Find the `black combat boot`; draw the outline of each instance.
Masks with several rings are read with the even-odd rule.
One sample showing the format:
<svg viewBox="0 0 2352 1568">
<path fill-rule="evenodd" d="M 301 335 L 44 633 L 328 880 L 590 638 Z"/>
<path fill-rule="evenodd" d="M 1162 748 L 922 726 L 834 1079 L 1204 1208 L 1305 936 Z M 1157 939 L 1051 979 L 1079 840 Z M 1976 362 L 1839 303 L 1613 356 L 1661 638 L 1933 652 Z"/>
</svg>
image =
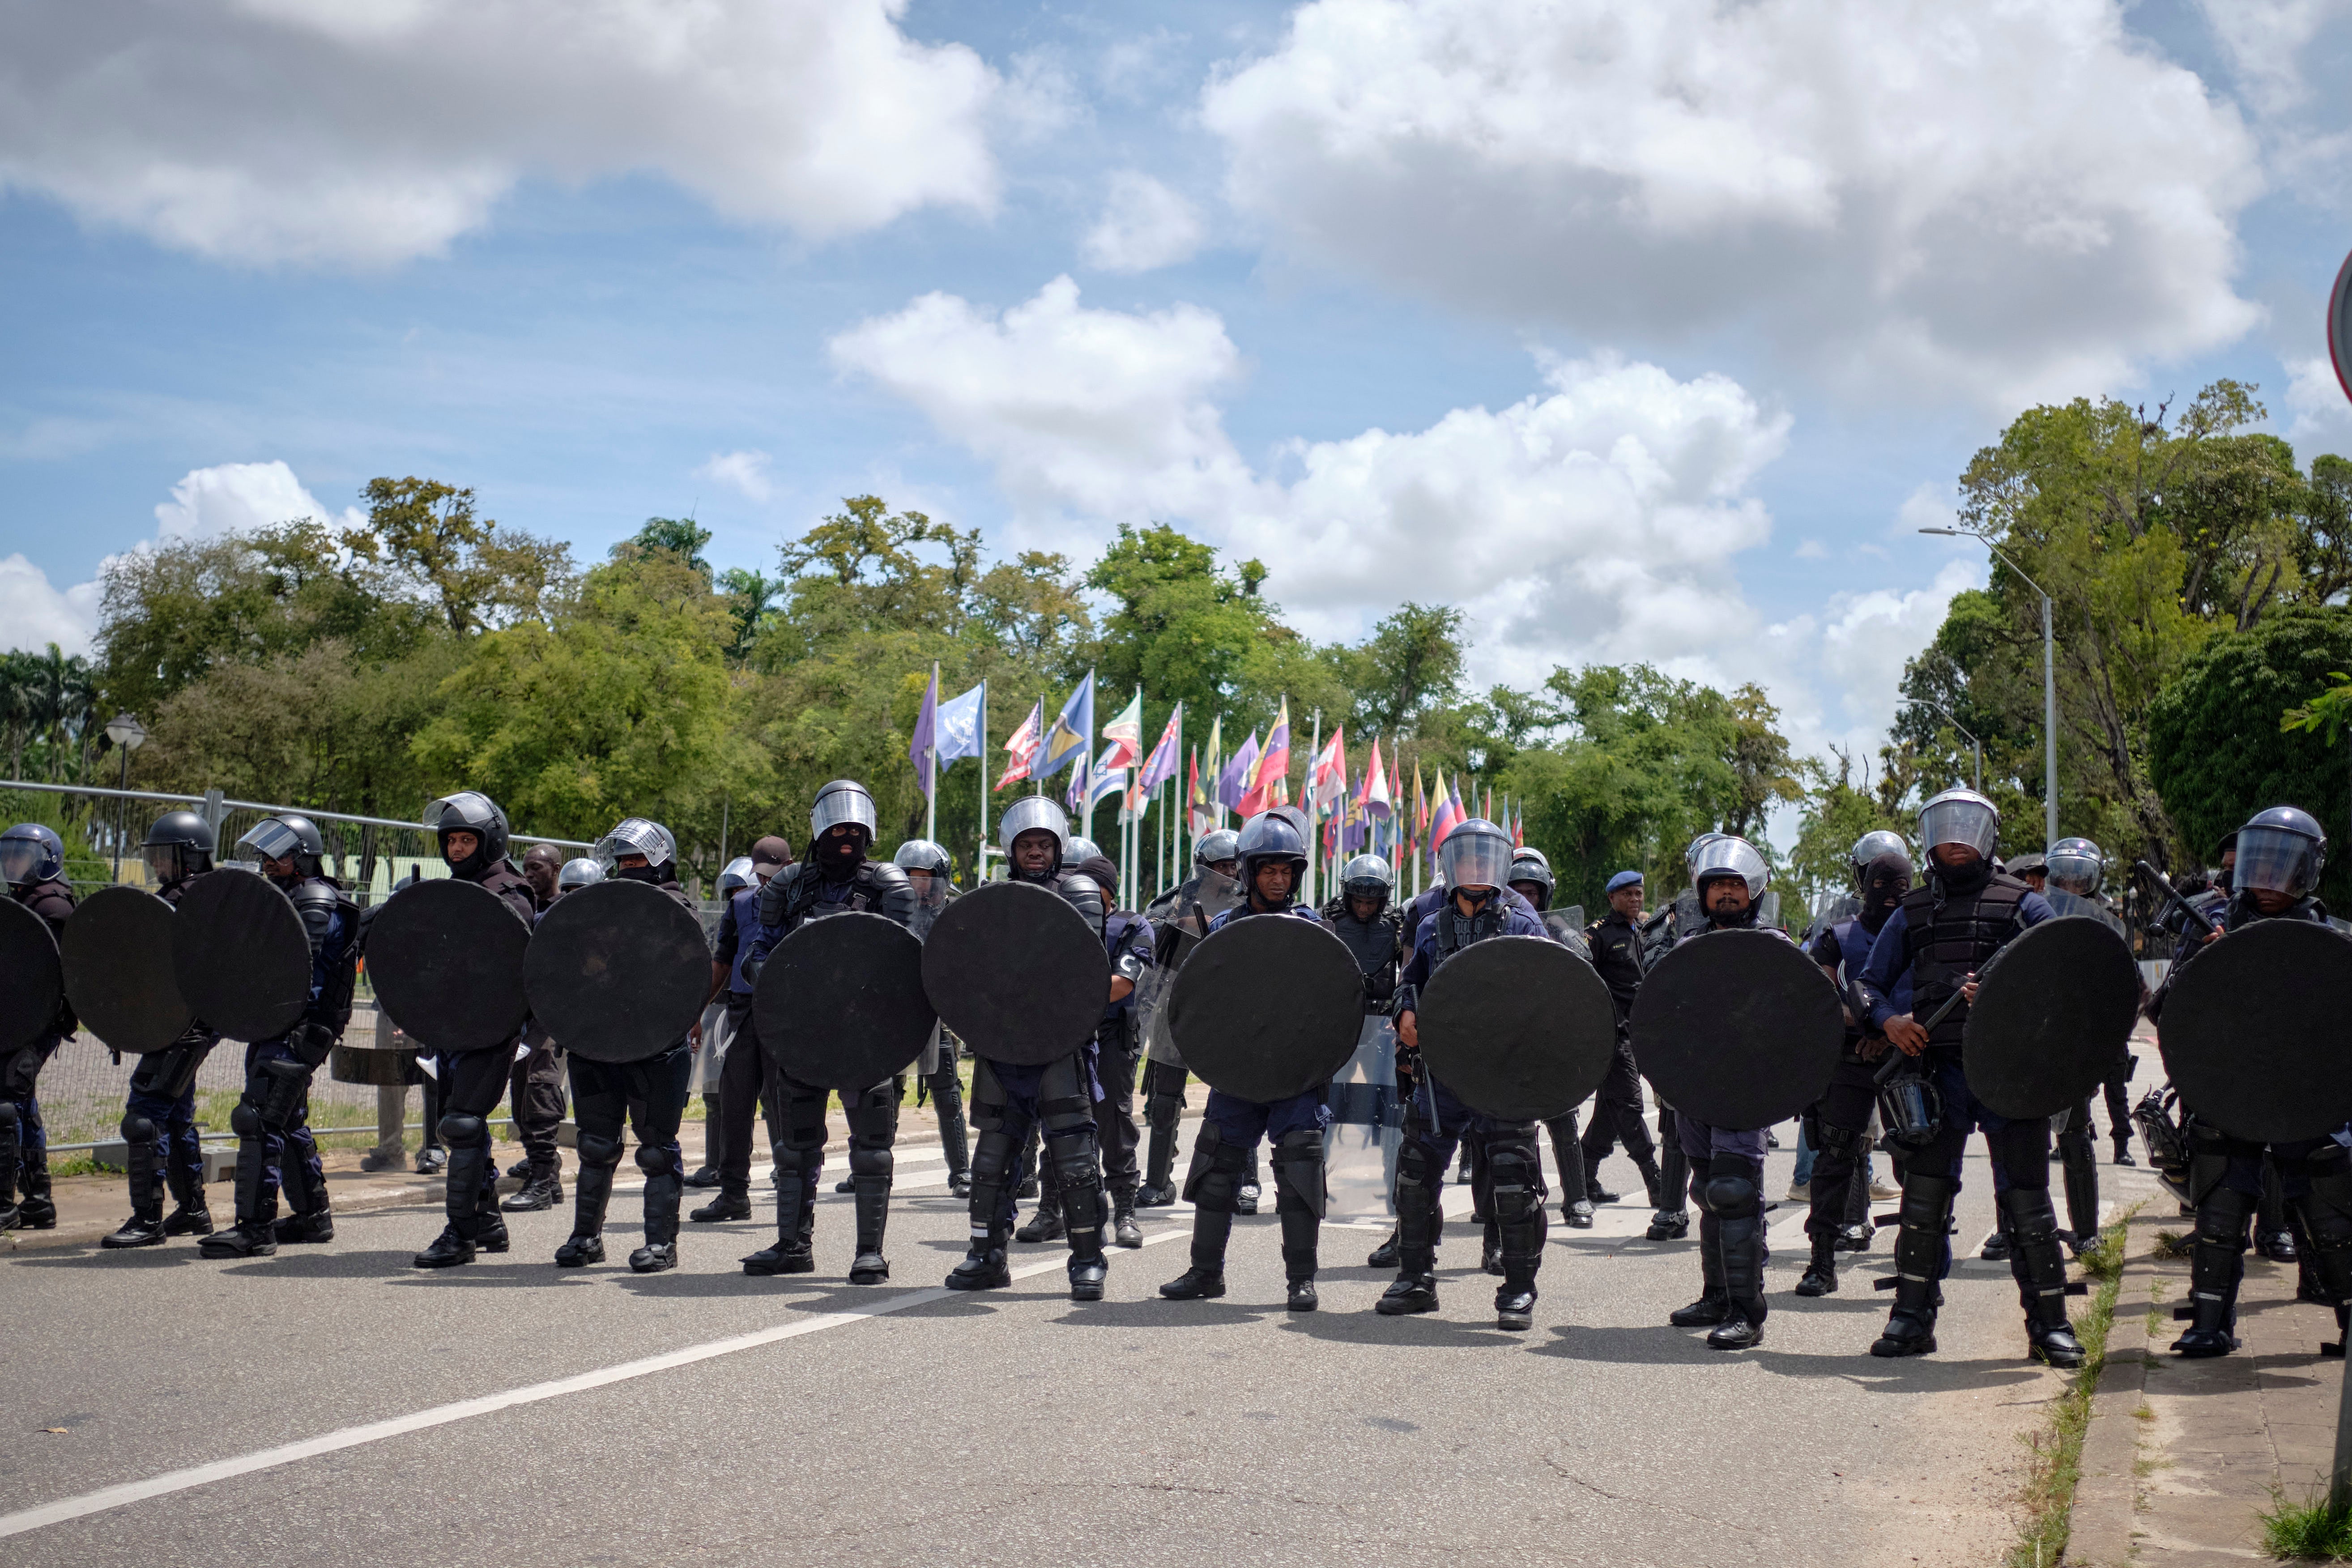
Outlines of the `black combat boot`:
<svg viewBox="0 0 2352 1568">
<path fill-rule="evenodd" d="M 1367 1257 L 1367 1267 L 1373 1268 L 1388 1268 L 1397 1267 L 1399 1260 L 1399 1238 L 1397 1231 L 1393 1226 L 1387 1238 Z"/>
<path fill-rule="evenodd" d="M 1995 1231 L 1986 1238 L 1979 1250 L 1979 1257 L 1983 1261 L 2010 1262 L 2013 1253 L 2013 1239 L 2011 1236 L 2010 1213 L 2005 1206 L 1997 1206 L 1997 1220 Z"/>
<path fill-rule="evenodd" d="M 565 1200 L 559 1167 L 552 1161 L 541 1165 L 526 1164 L 524 1186 L 500 1202 L 499 1208 L 506 1213 L 543 1212 L 558 1205 Z"/>
<path fill-rule="evenodd" d="M 1014 1231 L 1013 1239 L 1024 1244 L 1038 1244 L 1064 1240 L 1067 1234 L 1062 1213 L 1062 1194 L 1047 1162 L 1041 1160 L 1040 1186 L 1036 1207 L 1030 1221 Z"/>
<path fill-rule="evenodd" d="M 688 1218 L 696 1223 L 718 1223 L 744 1220 L 754 1216 L 747 1188 L 724 1188 L 708 1204 L 690 1212 Z"/>
<path fill-rule="evenodd" d="M 1124 1183 L 1111 1191 L 1113 1209 L 1113 1239 L 1119 1247 L 1132 1249 L 1142 1247 L 1144 1238 L 1135 1217 L 1136 1190 L 1133 1183 Z"/>
<path fill-rule="evenodd" d="M 849 1276 L 850 1283 L 863 1285 L 887 1282 L 891 1270 L 884 1252 L 892 1177 L 887 1169 L 857 1174 L 854 1196 L 855 1251 Z M 869 1159 L 873 1152 L 852 1150 L 853 1172 L 863 1155 Z"/>
<path fill-rule="evenodd" d="M 583 1158 L 574 1184 L 575 1219 L 572 1233 L 558 1248 L 553 1259 L 560 1268 L 579 1268 L 605 1261 L 605 1251 L 602 1234 L 620 1151 L 616 1142 L 608 1143 L 599 1137 L 596 1142 L 608 1147 L 614 1163 L 597 1163 L 584 1157 L 588 1144 L 583 1137 Z"/>
<path fill-rule="evenodd" d="M 191 1235 L 200 1237 L 209 1235 L 214 1227 L 202 1183 L 192 1173 L 172 1172 L 165 1177 L 176 1206 L 163 1221 L 163 1231 L 165 1236 Z"/>
<path fill-rule="evenodd" d="M 2065 1267 L 2054 1211 L 2047 1189 L 2013 1188 L 2000 1196 L 2009 1214 L 2016 1259 L 2012 1266 L 2024 1310 L 2030 1356 L 2063 1371 L 2081 1367 L 2087 1355 L 2072 1330 L 2065 1305 L 2066 1288 Z"/>
<path fill-rule="evenodd" d="M 1713 1327 L 1722 1324 L 1732 1313 L 1724 1279 L 1720 1218 L 1703 1207 L 1699 1218 L 1699 1246 L 1703 1287 L 1700 1298 L 1669 1314 L 1669 1324 L 1679 1328 Z"/>
<path fill-rule="evenodd" d="M 1839 1286 L 1835 1258 L 1839 1238 L 1836 1230 L 1822 1230 L 1811 1236 L 1811 1259 L 1793 1292 L 1800 1297 L 1816 1298 L 1837 1292 Z"/>
<path fill-rule="evenodd" d="M 200 1256 L 208 1258 L 223 1258 L 274 1256 L 278 1247 L 269 1223 L 238 1221 L 227 1228 L 207 1234 L 200 1243 Z"/>
<path fill-rule="evenodd" d="M 440 1235 L 425 1249 L 412 1258 L 412 1266 L 421 1269 L 434 1269 L 470 1264 L 476 1258 L 476 1248 L 472 1240 L 461 1235 L 454 1225 L 447 1225 Z"/>
<path fill-rule="evenodd" d="M 632 1272 L 646 1274 L 667 1271 L 677 1267 L 677 1240 L 683 1194 L 682 1162 L 674 1147 L 642 1143 L 637 1152 L 637 1163 L 647 1177 L 643 1195 L 645 1244 L 632 1252 L 628 1261 Z"/>
<path fill-rule="evenodd" d="M 306 1163 L 297 1157 L 289 1159 L 285 1167 L 288 1178 L 286 1192 L 290 1213 L 274 1222 L 274 1237 L 280 1245 L 331 1243 L 334 1234 L 330 1201 L 322 1181 L 312 1182 Z"/>
<path fill-rule="evenodd" d="M 1400 1256 L 1400 1276 L 1390 1285 L 1375 1305 L 1380 1315 L 1394 1316 L 1424 1313 L 1439 1310 L 1437 1281 L 1433 1272 L 1434 1254 L 1423 1250 L 1417 1254 Z"/>
<path fill-rule="evenodd" d="M 2191 1326 L 2171 1343 L 2172 1352 L 2186 1358 L 2207 1358 L 2227 1354 L 2241 1347 L 2233 1331 L 2236 1301 L 2242 1275 L 2246 1225 L 2252 1200 L 2225 1186 L 2216 1186 L 2200 1205 L 2192 1252 L 2189 1299 Z"/>
<path fill-rule="evenodd" d="M 946 1279 L 945 1285 L 950 1289 L 970 1290 L 1007 1288 L 1011 1283 L 1005 1247 L 1011 1238 L 1011 1226 L 996 1225 L 972 1234 L 968 1253 Z"/>
<path fill-rule="evenodd" d="M 1722 1254 L 1721 1274 L 1728 1309 L 1725 1319 L 1706 1338 L 1709 1349 L 1743 1350 L 1761 1343 L 1768 1310 L 1763 1279 L 1765 1240 L 1759 1164 L 1742 1157 L 1725 1154 L 1711 1158 L 1708 1191 L 1709 1208 L 1717 1216 L 1717 1243 Z"/>
<path fill-rule="evenodd" d="M 114 1232 L 101 1238 L 100 1247 L 110 1249 L 120 1249 L 158 1245 L 164 1240 L 163 1224 L 158 1201 L 155 1214 L 149 1215 L 135 1212 Z"/>
<path fill-rule="evenodd" d="M 1188 1268 L 1175 1279 L 1160 1287 L 1160 1295 L 1172 1300 L 1213 1299 L 1225 1295 L 1224 1262 L 1233 1220 L 1229 1213 L 1195 1208 Z"/>
<path fill-rule="evenodd" d="M 1905 1180 L 1898 1232 L 1895 1246 L 1895 1300 L 1886 1325 L 1869 1349 L 1874 1357 L 1895 1358 L 1932 1352 L 1937 1348 L 1934 1331 L 1941 1297 L 1937 1282 L 1945 1264 L 1947 1232 L 1958 1184 L 1950 1179 L 1907 1171 Z"/>
</svg>

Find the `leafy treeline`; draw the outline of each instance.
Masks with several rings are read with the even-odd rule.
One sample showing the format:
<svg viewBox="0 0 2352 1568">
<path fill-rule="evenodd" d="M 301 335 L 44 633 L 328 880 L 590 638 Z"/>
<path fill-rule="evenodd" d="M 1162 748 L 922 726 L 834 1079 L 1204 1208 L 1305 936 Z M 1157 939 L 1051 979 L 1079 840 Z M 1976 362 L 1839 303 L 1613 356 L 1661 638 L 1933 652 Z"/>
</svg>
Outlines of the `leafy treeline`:
<svg viewBox="0 0 2352 1568">
<path fill-rule="evenodd" d="M 1559 669 L 1538 690 L 1466 691 L 1459 613 L 1407 603 L 1356 644 L 1317 645 L 1286 625 L 1255 561 L 1232 563 L 1171 527 L 1123 528 L 1091 563 L 1038 552 L 991 560 L 978 534 L 861 496 L 780 547 L 773 572 L 713 571 L 703 553 L 710 535 L 688 520 L 654 519 L 606 560 L 581 570 L 562 547 L 481 518 L 470 490 L 409 478 L 369 484 L 367 519 L 343 530 L 305 519 L 233 537 L 173 541 L 116 559 L 108 574 L 95 685 L 108 708 L 137 711 L 154 734 L 131 768 L 144 784 L 410 819 L 433 794 L 467 785 L 491 792 L 529 831 L 587 839 L 629 812 L 658 816 L 677 830 L 689 870 L 705 878 L 759 833 L 781 830 L 798 846 L 814 789 L 843 774 L 867 781 L 885 812 L 885 845 L 921 830 L 923 805 L 905 750 L 934 660 L 946 695 L 990 683 L 990 783 L 1003 765 L 1002 741 L 1042 697 L 1049 714 L 1089 668 L 1106 719 L 1142 685 L 1147 747 L 1181 700 L 1189 751 L 1220 721 L 1228 752 L 1288 700 L 1293 719 L 1292 795 L 1300 796 L 1313 729 L 1344 722 L 1356 770 L 1377 735 L 1408 796 L 1415 764 L 1521 803 L 1529 840 L 1552 853 L 1567 898 L 1596 905 L 1608 873 L 1646 865 L 1672 889 L 1686 838 L 1710 826 L 1760 835 L 1767 809 L 1801 793 L 1775 711 L 1752 686 L 1729 696 L 1640 667 Z M 942 777 L 939 832 L 968 873 L 981 810 L 978 770 L 964 761 Z M 1094 826 L 1111 837 L 1108 804 Z"/>
<path fill-rule="evenodd" d="M 1881 822 L 1903 826 L 1922 795 L 1969 776 L 1969 748 L 1938 706 L 1983 742 L 1987 790 L 2001 804 L 2009 850 L 2042 847 L 2042 601 L 2026 578 L 2052 596 L 2059 711 L 2059 834 L 2091 836 L 2116 859 L 2144 856 L 2161 868 L 2207 865 L 2220 836 L 2262 806 L 2293 801 L 2342 829 L 2352 770 L 2321 734 L 2281 730 L 2284 714 L 2320 695 L 2331 671 L 2352 669 L 2352 617 L 2337 603 L 2352 586 L 2352 461 L 2323 454 L 2300 469 L 2287 443 L 2253 428 L 2266 417 L 2251 387 L 2221 380 L 2179 411 L 2084 399 L 2024 412 L 1962 474 L 1958 527 L 1988 538 L 2014 565 L 1995 560 L 1988 589 L 1958 595 L 1932 645 L 1906 667 L 1901 692 L 1920 702 L 1901 710 L 1873 787 L 1823 782 L 1798 849 L 1801 863 Z M 2339 904 L 2351 887 L 2343 855 L 2328 883 Z"/>
</svg>

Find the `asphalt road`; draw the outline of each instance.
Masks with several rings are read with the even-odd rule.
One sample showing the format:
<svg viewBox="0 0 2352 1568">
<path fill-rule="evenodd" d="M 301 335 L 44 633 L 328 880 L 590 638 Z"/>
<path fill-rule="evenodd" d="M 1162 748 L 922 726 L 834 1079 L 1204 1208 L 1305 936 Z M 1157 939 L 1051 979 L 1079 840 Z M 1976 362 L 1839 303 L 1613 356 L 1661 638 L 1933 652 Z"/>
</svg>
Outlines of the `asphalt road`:
<svg viewBox="0 0 2352 1568">
<path fill-rule="evenodd" d="M 1156 1211 L 1143 1252 L 1115 1252 L 1107 1301 L 1067 1301 L 1058 1246 L 1017 1248 L 1013 1289 L 962 1297 L 938 1289 L 965 1232 L 930 1144 L 906 1152 L 887 1286 L 848 1287 L 849 1199 L 824 1194 L 815 1276 L 754 1280 L 735 1261 L 763 1241 L 766 1218 L 686 1229 L 679 1271 L 639 1279 L 623 1266 L 636 1199 L 615 1195 L 613 1265 L 578 1272 L 550 1266 L 569 1214 L 516 1216 L 514 1251 L 443 1274 L 407 1267 L 439 1219 L 418 1207 L 344 1216 L 335 1243 L 239 1264 L 203 1263 L 188 1243 L 122 1254 L 60 1247 L 0 1261 L 9 1338 L 0 1563 L 118 1564 L 131 1560 L 325 1565 L 474 1557 L 497 1563 L 1427 1563 L 1434 1552 L 1499 1563 L 1987 1563 L 2010 1541 L 2023 1433 L 2060 1380 L 2029 1363 L 2007 1270 L 1972 1262 L 1950 1283 L 1938 1356 L 1890 1363 L 1863 1353 L 1884 1313 L 1885 1242 L 1822 1301 L 1789 1295 L 1804 1257 L 1796 1205 L 1773 1214 L 1772 1317 L 1760 1350 L 1725 1355 L 1664 1319 L 1697 1289 L 1694 1244 L 1641 1241 L 1645 1209 L 1616 1205 L 1591 1233 L 1554 1226 L 1533 1332 L 1497 1331 L 1467 1226 L 1449 1226 L 1439 1315 L 1388 1321 L 1370 1310 L 1387 1277 L 1362 1267 L 1376 1230 L 1327 1229 L 1321 1312 L 1286 1313 L 1273 1215 L 1238 1222 L 1223 1300 L 1174 1305 L 1154 1292 L 1184 1267 L 1182 1212 Z M 1990 1183 L 1971 1156 L 1961 1239 L 1990 1227 Z M 2103 1166 L 2112 1195 L 2147 1182 Z M 1777 1196 L 1790 1169 L 1784 1152 L 1769 1173 Z"/>
</svg>

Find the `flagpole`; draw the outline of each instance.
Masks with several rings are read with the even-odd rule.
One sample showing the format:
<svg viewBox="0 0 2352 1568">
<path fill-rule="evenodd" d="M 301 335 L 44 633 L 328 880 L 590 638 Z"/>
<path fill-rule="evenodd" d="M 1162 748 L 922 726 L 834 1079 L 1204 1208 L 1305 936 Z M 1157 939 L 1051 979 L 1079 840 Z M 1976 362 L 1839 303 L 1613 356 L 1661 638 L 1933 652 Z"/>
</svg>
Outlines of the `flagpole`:
<svg viewBox="0 0 2352 1568">
<path fill-rule="evenodd" d="M 1038 698 L 1039 736 L 1039 745 L 1042 750 L 1046 731 L 1043 716 L 1043 708 L 1045 694 L 1041 691 Z M 1030 770 L 1030 776 L 1033 787 L 1033 795 L 1043 795 L 1042 783 L 1033 763 Z"/>
<path fill-rule="evenodd" d="M 1303 901 L 1310 909 L 1316 906 L 1315 889 L 1320 826 L 1320 799 L 1315 774 L 1320 749 L 1319 731 L 1320 706 L 1312 710 L 1309 756 L 1305 783 L 1308 806 L 1309 831 L 1307 835 L 1306 875 L 1304 880 Z"/>
<path fill-rule="evenodd" d="M 926 839 L 936 842 L 937 831 L 937 759 L 938 750 L 937 725 L 935 718 L 931 745 L 926 758 L 927 789 Z M 930 686 L 936 698 L 939 679 L 939 663 L 935 659 Z"/>
<path fill-rule="evenodd" d="M 975 853 L 975 886 L 985 880 L 986 816 L 990 787 L 987 773 L 992 770 L 988 745 L 988 717 L 987 682 L 983 679 L 981 684 L 978 765 L 980 777 L 978 830 Z"/>
</svg>

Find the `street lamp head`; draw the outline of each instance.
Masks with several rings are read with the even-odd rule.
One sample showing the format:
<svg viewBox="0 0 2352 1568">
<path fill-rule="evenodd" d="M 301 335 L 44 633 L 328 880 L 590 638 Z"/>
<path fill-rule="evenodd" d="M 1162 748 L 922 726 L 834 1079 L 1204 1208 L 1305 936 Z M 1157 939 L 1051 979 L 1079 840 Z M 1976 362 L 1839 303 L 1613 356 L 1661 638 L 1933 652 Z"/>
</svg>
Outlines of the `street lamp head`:
<svg viewBox="0 0 2352 1568">
<path fill-rule="evenodd" d="M 1949 528 L 1937 528 L 1922 527 L 1917 530 L 1918 533 L 1951 537 L 1962 537 L 1961 531 Z"/>
<path fill-rule="evenodd" d="M 112 742 L 126 751 L 138 749 L 147 737 L 147 731 L 134 716 L 125 712 L 120 713 L 107 722 L 104 731 Z"/>
</svg>

